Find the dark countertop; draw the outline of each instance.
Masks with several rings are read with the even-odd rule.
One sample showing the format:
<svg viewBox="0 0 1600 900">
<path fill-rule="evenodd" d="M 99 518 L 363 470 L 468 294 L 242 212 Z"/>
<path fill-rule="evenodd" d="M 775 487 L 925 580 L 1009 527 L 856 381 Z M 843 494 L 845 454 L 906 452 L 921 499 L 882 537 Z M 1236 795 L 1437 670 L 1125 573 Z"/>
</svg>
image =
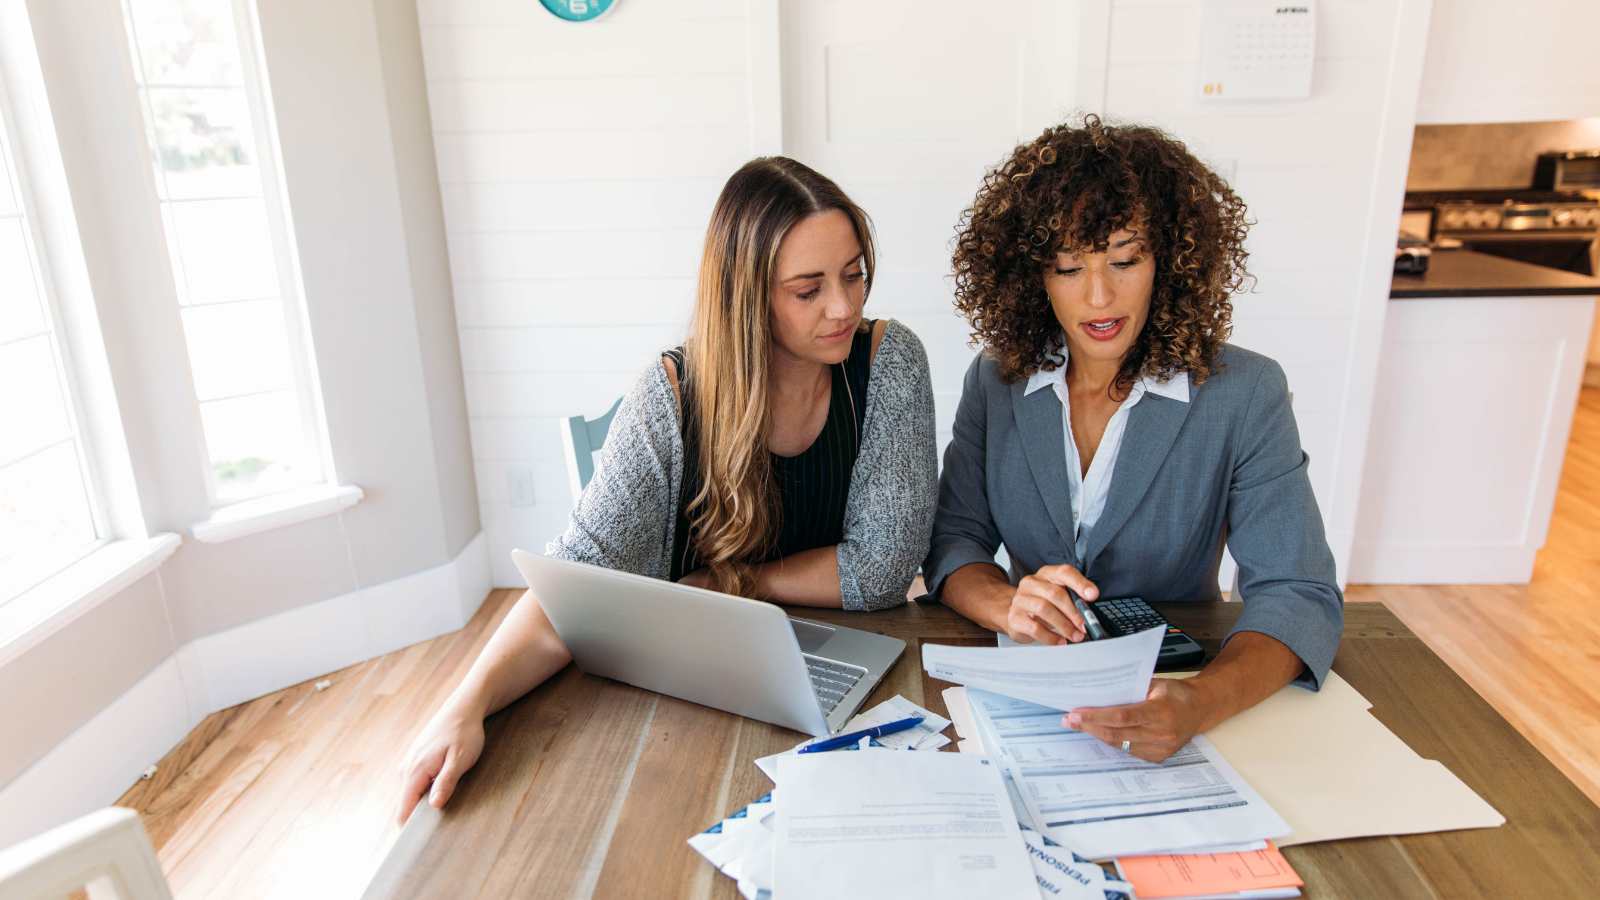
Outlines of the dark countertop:
<svg viewBox="0 0 1600 900">
<path fill-rule="evenodd" d="M 1471 297 L 1585 295 L 1600 296 L 1600 278 L 1593 277 L 1506 259 L 1465 249 L 1433 251 L 1428 272 L 1422 275 L 1393 275 L 1390 299 L 1441 297 Z"/>
</svg>

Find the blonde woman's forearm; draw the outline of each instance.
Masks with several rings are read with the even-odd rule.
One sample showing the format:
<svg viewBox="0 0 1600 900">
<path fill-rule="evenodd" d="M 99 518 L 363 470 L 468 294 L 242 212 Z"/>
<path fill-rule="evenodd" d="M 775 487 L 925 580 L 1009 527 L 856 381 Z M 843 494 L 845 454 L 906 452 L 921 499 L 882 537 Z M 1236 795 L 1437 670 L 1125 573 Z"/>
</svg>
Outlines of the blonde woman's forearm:
<svg viewBox="0 0 1600 900">
<path fill-rule="evenodd" d="M 570 652 L 557 634 L 531 591 L 525 591 L 502 621 L 447 704 L 463 714 L 483 718 L 505 707 L 565 667 L 571 660 Z"/>
<path fill-rule="evenodd" d="M 826 608 L 840 608 L 842 604 L 837 557 L 837 545 L 829 545 L 804 551 L 770 562 L 755 566 L 757 596 L 779 603 Z"/>
</svg>

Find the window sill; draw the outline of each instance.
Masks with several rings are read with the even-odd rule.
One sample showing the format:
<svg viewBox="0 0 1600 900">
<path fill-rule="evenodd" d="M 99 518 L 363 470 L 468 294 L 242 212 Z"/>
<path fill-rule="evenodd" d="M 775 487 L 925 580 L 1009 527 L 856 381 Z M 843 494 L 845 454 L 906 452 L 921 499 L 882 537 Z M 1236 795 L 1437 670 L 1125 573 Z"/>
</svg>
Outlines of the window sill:
<svg viewBox="0 0 1600 900">
<path fill-rule="evenodd" d="M 191 532 L 196 540 L 207 543 L 219 543 L 337 513 L 353 506 L 364 498 L 361 488 L 351 485 L 319 485 L 232 504 L 218 509 L 210 518 L 192 526 Z"/>
<path fill-rule="evenodd" d="M 177 550 L 181 540 L 177 534 L 161 533 L 150 538 L 112 541 L 103 545 L 61 572 L 0 607 L 0 666 L 9 663 L 105 600 L 152 572 Z"/>
</svg>

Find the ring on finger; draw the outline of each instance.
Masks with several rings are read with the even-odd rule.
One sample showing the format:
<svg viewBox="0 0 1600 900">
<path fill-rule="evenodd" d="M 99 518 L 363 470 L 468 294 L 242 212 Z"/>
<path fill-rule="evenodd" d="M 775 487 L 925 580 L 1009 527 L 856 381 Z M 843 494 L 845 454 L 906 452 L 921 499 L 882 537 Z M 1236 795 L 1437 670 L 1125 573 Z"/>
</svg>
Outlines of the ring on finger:
<svg viewBox="0 0 1600 900">
<path fill-rule="evenodd" d="M 1123 740 L 1121 743 L 1120 748 L 1122 751 L 1126 753 L 1130 751 L 1131 741 L 1127 740 Z"/>
</svg>

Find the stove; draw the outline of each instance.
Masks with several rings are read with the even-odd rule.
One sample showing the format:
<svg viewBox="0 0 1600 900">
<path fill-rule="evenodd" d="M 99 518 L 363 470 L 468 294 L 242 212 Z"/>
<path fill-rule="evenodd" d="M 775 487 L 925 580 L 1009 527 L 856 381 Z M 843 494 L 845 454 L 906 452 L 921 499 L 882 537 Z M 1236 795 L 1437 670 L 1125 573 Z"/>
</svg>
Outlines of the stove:
<svg viewBox="0 0 1600 900">
<path fill-rule="evenodd" d="M 1456 239 L 1471 249 L 1490 254 L 1593 276 L 1600 265 L 1600 201 L 1576 192 L 1517 188 L 1407 192 L 1404 207 L 1412 216 L 1426 211 L 1429 216 L 1427 235 L 1433 241 Z"/>
</svg>

